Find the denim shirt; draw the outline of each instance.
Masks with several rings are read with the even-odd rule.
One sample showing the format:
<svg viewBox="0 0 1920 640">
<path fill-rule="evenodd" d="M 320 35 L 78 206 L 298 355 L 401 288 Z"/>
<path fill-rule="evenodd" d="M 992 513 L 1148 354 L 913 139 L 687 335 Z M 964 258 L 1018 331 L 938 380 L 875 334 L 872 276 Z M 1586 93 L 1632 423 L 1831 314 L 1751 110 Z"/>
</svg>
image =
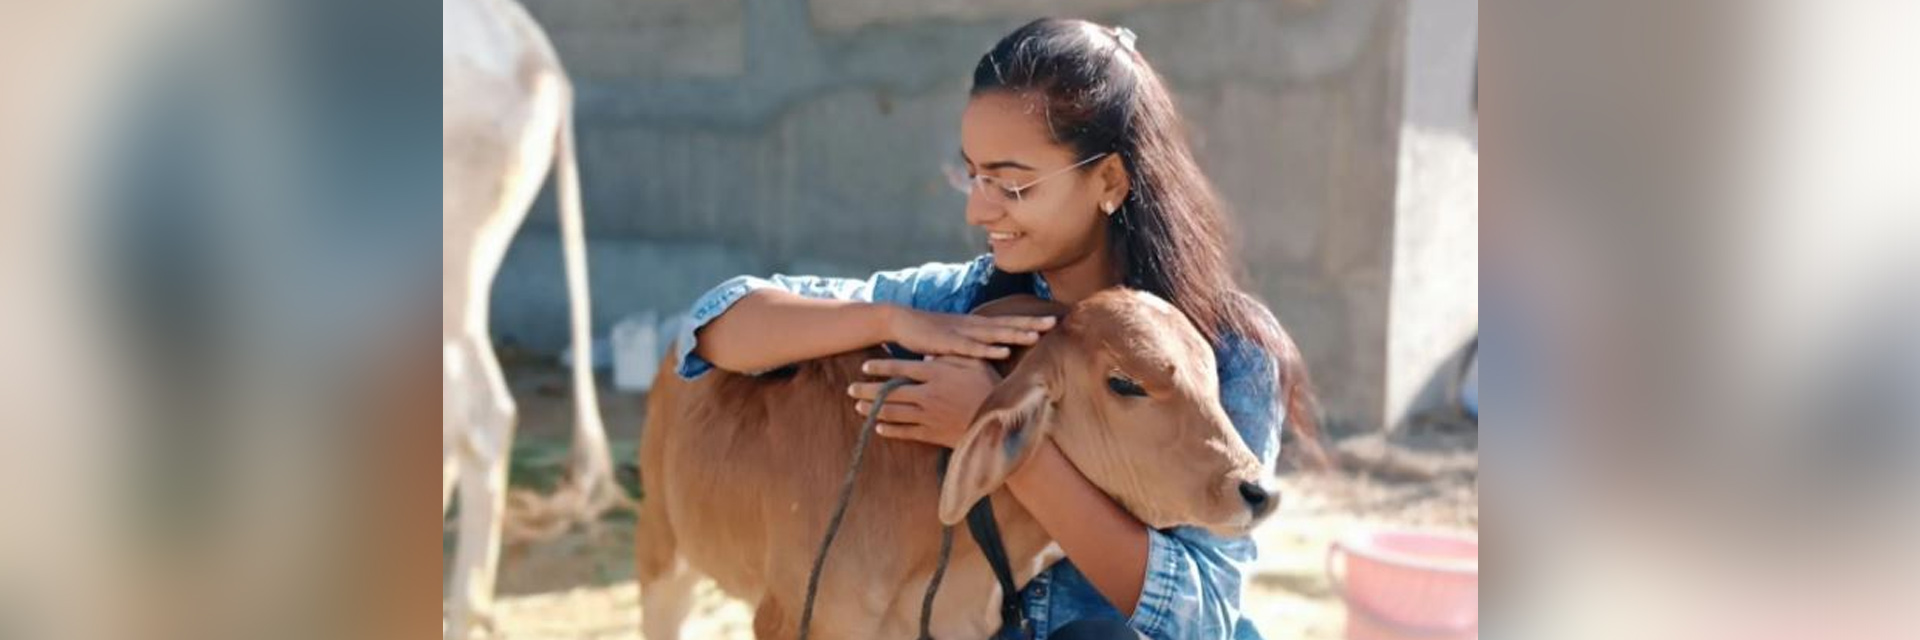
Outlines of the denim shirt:
<svg viewBox="0 0 1920 640">
<path fill-rule="evenodd" d="M 1142 593 L 1129 625 L 1150 638 L 1189 640 L 1224 638 L 1244 640 L 1262 638 L 1242 613 L 1242 592 L 1258 550 L 1251 537 L 1221 538 L 1193 526 L 1161 530 L 1150 529 L 1147 570 Z M 678 374 L 692 380 L 714 367 L 694 353 L 696 330 L 720 315 L 749 292 L 772 287 L 808 297 L 895 304 L 925 311 L 964 313 L 993 270 L 990 254 L 965 263 L 930 263 L 918 267 L 875 273 L 866 280 L 778 275 L 767 278 L 740 275 L 721 284 L 697 299 L 677 338 Z M 1276 367 L 1271 355 L 1239 336 L 1228 336 L 1216 355 L 1223 408 L 1244 441 L 1269 470 L 1276 460 L 1282 417 L 1275 395 Z M 1121 615 L 1068 560 L 1060 560 L 1023 587 L 1020 595 L 1038 638 L 1045 638 L 1061 625 L 1087 618 L 1122 619 Z M 1039 297 L 1052 298 L 1043 279 L 1037 278 Z"/>
</svg>

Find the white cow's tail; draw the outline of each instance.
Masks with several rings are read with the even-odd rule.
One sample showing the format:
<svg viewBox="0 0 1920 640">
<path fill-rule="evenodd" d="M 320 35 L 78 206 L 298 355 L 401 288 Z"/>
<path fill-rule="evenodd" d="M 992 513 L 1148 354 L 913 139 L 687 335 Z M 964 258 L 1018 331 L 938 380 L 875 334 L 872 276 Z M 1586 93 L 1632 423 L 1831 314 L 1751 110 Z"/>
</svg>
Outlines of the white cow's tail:
<svg viewBox="0 0 1920 640">
<path fill-rule="evenodd" d="M 625 496 L 614 480 L 609 446 L 597 399 L 597 390 L 592 369 L 593 356 L 587 259 L 574 133 L 572 91 L 568 88 L 561 110 L 554 159 L 558 212 L 568 293 L 573 360 L 571 370 L 573 394 L 576 407 L 570 494 L 576 498 L 575 516 L 583 521 L 591 521 L 608 508 L 625 500 Z"/>
</svg>

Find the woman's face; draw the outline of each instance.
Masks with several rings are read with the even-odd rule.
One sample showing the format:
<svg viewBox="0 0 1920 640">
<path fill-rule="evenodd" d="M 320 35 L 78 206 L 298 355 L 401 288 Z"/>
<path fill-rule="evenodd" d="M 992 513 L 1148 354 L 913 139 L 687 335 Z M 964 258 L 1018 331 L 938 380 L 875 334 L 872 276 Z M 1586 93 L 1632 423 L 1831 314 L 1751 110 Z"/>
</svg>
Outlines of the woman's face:
<svg viewBox="0 0 1920 640">
<path fill-rule="evenodd" d="M 1044 176 L 1044 180 L 1020 191 L 1019 199 L 995 199 L 977 189 L 967 197 L 967 222 L 986 231 L 997 268 L 1023 273 L 1058 269 L 1098 255 L 1106 240 L 1106 204 L 1118 205 L 1124 198 L 1126 182 L 1123 166 L 1118 157 L 1109 155 L 1077 169 L 1062 171 L 1082 161 L 1070 148 L 1055 143 L 1048 134 L 1040 100 L 1004 92 L 991 92 L 971 98 L 961 123 L 961 154 L 969 174 L 995 177 L 1002 185 L 1025 186 Z"/>
</svg>

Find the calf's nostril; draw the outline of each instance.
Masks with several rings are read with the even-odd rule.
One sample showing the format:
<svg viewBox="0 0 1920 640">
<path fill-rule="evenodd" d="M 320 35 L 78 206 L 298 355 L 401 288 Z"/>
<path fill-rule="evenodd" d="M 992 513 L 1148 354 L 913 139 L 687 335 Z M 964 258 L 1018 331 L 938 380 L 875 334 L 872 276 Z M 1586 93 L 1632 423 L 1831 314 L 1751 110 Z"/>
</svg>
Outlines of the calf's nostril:
<svg viewBox="0 0 1920 640">
<path fill-rule="evenodd" d="M 1239 484 L 1239 493 L 1248 506 L 1257 514 L 1264 513 L 1272 502 L 1272 493 L 1257 483 L 1249 481 L 1244 481 Z"/>
</svg>

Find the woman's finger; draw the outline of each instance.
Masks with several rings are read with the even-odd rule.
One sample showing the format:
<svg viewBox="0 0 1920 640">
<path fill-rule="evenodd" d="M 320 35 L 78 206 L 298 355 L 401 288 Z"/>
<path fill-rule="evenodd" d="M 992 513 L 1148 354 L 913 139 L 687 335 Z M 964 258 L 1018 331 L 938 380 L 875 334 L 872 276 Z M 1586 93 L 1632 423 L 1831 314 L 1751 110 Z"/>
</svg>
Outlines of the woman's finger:
<svg viewBox="0 0 1920 640">
<path fill-rule="evenodd" d="M 848 395 L 858 400 L 872 400 L 876 398 L 880 390 L 885 383 L 881 382 L 862 382 L 849 385 L 848 390 Z M 903 390 L 914 385 L 904 385 L 888 395 L 889 400 L 900 398 Z"/>
<path fill-rule="evenodd" d="M 934 372 L 934 366 L 929 361 L 897 359 L 876 359 L 864 362 L 861 369 L 862 373 L 868 375 L 887 378 L 898 377 L 906 377 L 918 382 L 926 382 Z"/>
<path fill-rule="evenodd" d="M 1054 316 L 975 316 L 983 325 L 1008 328 L 1025 331 L 1045 331 L 1054 327 L 1057 321 Z"/>
<path fill-rule="evenodd" d="M 1030 346 L 1038 342 L 1041 334 L 1036 331 L 999 325 L 986 325 L 970 327 L 962 330 L 970 337 L 978 341 L 1006 345 L 1017 345 Z"/>
<path fill-rule="evenodd" d="M 951 355 L 960 355 L 985 359 L 1004 359 L 1010 356 L 1010 350 L 1003 346 L 993 344 L 989 341 L 977 339 L 962 333 L 960 329 L 951 334 L 952 340 L 951 347 L 945 350 L 944 354 Z"/>
<path fill-rule="evenodd" d="M 887 395 L 886 401 L 889 405 L 898 402 L 917 405 L 922 404 L 923 392 L 920 384 L 907 384 L 899 387 Z M 885 383 L 881 382 L 863 383 L 851 384 L 848 389 L 848 395 L 858 400 L 869 401 L 875 400 L 879 391 Z"/>
<path fill-rule="evenodd" d="M 928 361 L 934 364 L 958 370 L 984 369 L 992 370 L 992 366 L 981 359 L 958 356 L 937 356 Z"/>
<path fill-rule="evenodd" d="M 896 402 L 890 399 L 880 409 L 879 418 L 883 423 L 896 424 L 920 424 L 924 415 L 924 411 L 919 406 L 903 402 Z M 872 409 L 872 402 L 863 400 L 856 403 L 856 411 L 863 416 L 871 415 Z"/>
<path fill-rule="evenodd" d="M 936 444 L 925 435 L 928 428 L 923 426 L 883 422 L 876 426 L 876 433 L 887 438 Z"/>
<path fill-rule="evenodd" d="M 977 346 L 963 354 L 974 358 L 1001 360 L 1010 357 L 1011 353 L 1009 348 L 1002 346 L 978 343 L 973 343 Z"/>
</svg>

